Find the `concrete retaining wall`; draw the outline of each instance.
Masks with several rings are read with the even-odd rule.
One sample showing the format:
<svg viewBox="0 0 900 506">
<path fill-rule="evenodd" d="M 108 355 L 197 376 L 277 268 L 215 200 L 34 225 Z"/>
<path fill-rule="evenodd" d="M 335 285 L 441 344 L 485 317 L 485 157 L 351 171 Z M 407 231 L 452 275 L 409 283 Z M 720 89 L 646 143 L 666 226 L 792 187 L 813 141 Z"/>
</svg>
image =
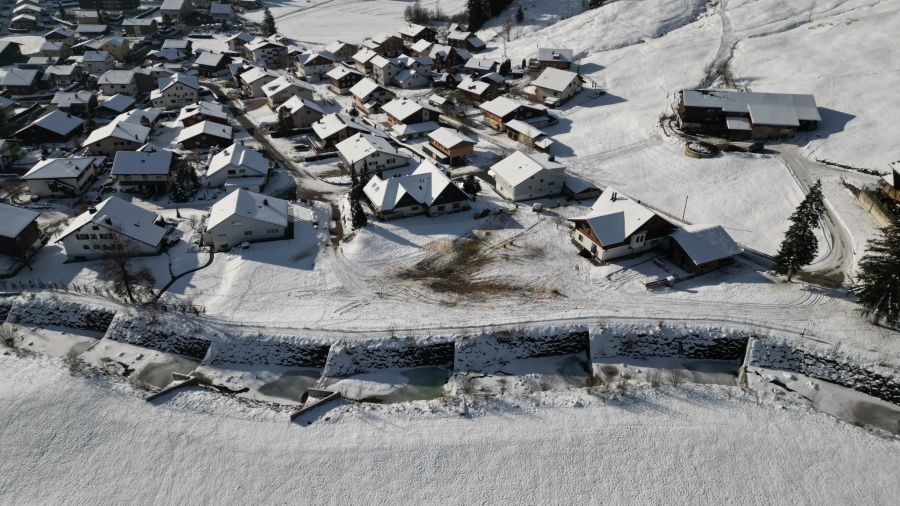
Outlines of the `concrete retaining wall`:
<svg viewBox="0 0 900 506">
<path fill-rule="evenodd" d="M 208 365 L 215 366 L 226 364 L 272 365 L 291 367 L 302 367 L 321 368 L 325 367 L 330 348 L 330 344 L 304 340 L 296 341 L 285 338 L 268 339 L 262 336 L 242 336 L 231 342 L 220 342 L 214 343 L 210 350 L 207 360 Z"/>
<path fill-rule="evenodd" d="M 604 358 L 619 357 L 643 358 L 648 357 L 665 357 L 710 360 L 731 360 L 739 363 L 745 356 L 749 335 L 740 331 L 712 329 L 701 329 L 649 326 L 635 326 L 626 328 L 619 327 L 599 329 L 591 333 L 590 348 L 592 361 L 600 361 Z"/>
<path fill-rule="evenodd" d="M 212 342 L 195 336 L 202 335 L 202 328 L 194 329 L 187 327 L 171 325 L 164 323 L 149 323 L 138 317 L 119 315 L 114 320 L 104 338 L 168 353 L 176 354 L 200 361 L 205 357 Z"/>
<path fill-rule="evenodd" d="M 28 299 L 17 299 L 7 313 L 6 322 L 41 327 L 61 327 L 92 331 L 101 333 L 106 332 L 115 315 L 113 311 L 78 303 L 32 298 Z"/>
<path fill-rule="evenodd" d="M 428 366 L 451 366 L 454 362 L 454 343 L 449 340 L 428 339 L 418 340 L 410 339 L 392 339 L 358 342 L 344 342 L 332 345 L 325 367 L 324 375 L 330 377 L 340 377 L 386 369 L 404 368 Z"/>
<path fill-rule="evenodd" d="M 585 329 L 564 329 L 557 331 L 550 331 L 534 335 L 510 332 L 503 332 L 495 334 L 460 338 L 455 342 L 455 353 L 454 370 L 461 372 L 478 372 L 504 365 L 512 360 L 580 353 L 587 353 L 589 349 L 589 332 Z"/>
</svg>

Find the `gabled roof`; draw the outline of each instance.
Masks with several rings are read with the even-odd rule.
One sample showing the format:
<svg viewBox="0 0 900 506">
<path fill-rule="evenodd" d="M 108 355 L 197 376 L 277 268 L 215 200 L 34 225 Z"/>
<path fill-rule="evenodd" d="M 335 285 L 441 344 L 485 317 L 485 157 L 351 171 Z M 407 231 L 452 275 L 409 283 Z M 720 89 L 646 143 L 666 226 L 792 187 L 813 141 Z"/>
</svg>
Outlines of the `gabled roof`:
<svg viewBox="0 0 900 506">
<path fill-rule="evenodd" d="M 392 65 L 395 66 L 400 66 L 395 60 L 387 58 L 381 55 L 377 55 L 371 59 L 371 63 L 374 67 L 381 68 L 385 68 Z"/>
<path fill-rule="evenodd" d="M 235 40 L 240 40 L 246 42 L 244 43 L 250 42 L 254 39 L 253 35 L 246 32 L 242 31 L 226 39 L 226 43 Z"/>
<path fill-rule="evenodd" d="M 408 196 L 417 203 L 424 206 L 429 206 L 452 184 L 446 175 L 431 162 L 426 160 L 421 163 L 410 175 L 382 179 L 376 175 L 364 186 L 364 192 L 371 203 L 381 211 L 389 211 L 395 208 L 404 198 Z"/>
<path fill-rule="evenodd" d="M 146 142 L 151 130 L 150 128 L 139 124 L 120 120 L 114 120 L 114 121 L 102 127 L 97 128 L 91 132 L 82 144 L 82 146 L 86 146 L 110 137 L 134 142 L 142 144 Z"/>
<path fill-rule="evenodd" d="M 59 92 L 55 93 L 51 101 L 52 104 L 56 104 L 60 108 L 67 108 L 73 105 L 84 105 L 89 104 L 94 95 L 91 91 L 84 91 L 70 92 Z"/>
<path fill-rule="evenodd" d="M 682 97 L 687 107 L 719 108 L 725 113 L 750 114 L 753 124 L 795 126 L 799 125 L 799 121 L 821 121 L 821 116 L 816 105 L 815 98 L 811 95 L 751 92 L 743 92 L 732 90 L 682 90 Z"/>
<path fill-rule="evenodd" d="M 226 108 L 221 104 L 205 101 L 202 101 L 182 107 L 177 118 L 178 122 L 196 115 L 201 115 L 223 119 L 227 119 L 229 114 Z"/>
<path fill-rule="evenodd" d="M 157 225 L 158 214 L 115 197 L 111 197 L 73 219 L 56 242 L 60 241 L 90 222 L 120 233 L 126 237 L 153 246 L 158 246 L 167 231 L 167 227 Z"/>
<path fill-rule="evenodd" d="M 160 9 L 164 11 L 168 10 L 171 11 L 179 11 L 183 9 L 185 4 L 188 0 L 164 0 L 160 8 Z"/>
<path fill-rule="evenodd" d="M 44 74 L 43 79 L 46 79 L 50 76 L 70 76 L 78 72 L 77 67 L 71 64 L 69 65 L 51 65 L 47 67 Z"/>
<path fill-rule="evenodd" d="M 64 38 L 69 38 L 74 37 L 76 31 L 66 26 L 60 25 L 44 35 L 45 40 L 48 36 L 57 35 L 61 36 Z"/>
<path fill-rule="evenodd" d="M 690 258 L 698 266 L 706 263 L 731 257 L 741 254 L 743 250 L 720 225 L 686 225 L 675 230 L 671 235 L 672 239 L 676 241 L 682 249 Z"/>
<path fill-rule="evenodd" d="M 352 59 L 359 63 L 366 63 L 379 54 L 375 52 L 368 48 L 362 48 L 353 55 Z"/>
<path fill-rule="evenodd" d="M 576 73 L 551 67 L 547 67 L 532 84 L 535 86 L 554 91 L 560 92 L 564 90 L 575 80 L 581 77 Z"/>
<path fill-rule="evenodd" d="M 475 79 L 470 76 L 466 76 L 464 80 L 457 85 L 457 89 L 480 96 L 490 88 L 490 83 Z"/>
<path fill-rule="evenodd" d="M 542 136 L 547 136 L 544 132 L 537 128 L 516 118 L 505 123 L 505 125 L 508 129 L 523 135 L 531 139 L 537 139 Z"/>
<path fill-rule="evenodd" d="M 417 53 L 419 53 L 430 50 L 434 43 L 424 39 L 420 39 L 411 45 L 411 50 Z"/>
<path fill-rule="evenodd" d="M 194 62 L 194 66 L 202 66 L 215 67 L 219 66 L 226 57 L 224 54 L 210 51 L 202 51 L 197 57 Z"/>
<path fill-rule="evenodd" d="M 455 130 L 446 127 L 442 127 L 428 134 L 428 138 L 449 149 L 465 143 L 477 144 L 476 140 Z"/>
<path fill-rule="evenodd" d="M 251 84 L 263 78 L 269 78 L 272 80 L 277 79 L 281 75 L 273 71 L 261 68 L 262 67 L 253 66 L 252 68 L 240 74 L 241 81 L 247 84 Z"/>
<path fill-rule="evenodd" d="M 171 168 L 174 154 L 170 151 L 118 151 L 115 156 L 111 172 L 112 175 L 167 175 Z"/>
<path fill-rule="evenodd" d="M 320 57 L 328 60 L 328 63 L 333 63 L 334 59 L 333 56 L 328 53 L 324 52 L 300 52 L 296 57 L 297 62 L 302 66 L 304 66 L 308 63 Z"/>
<path fill-rule="evenodd" d="M 230 140 L 232 139 L 232 127 L 214 122 L 210 121 L 202 121 L 181 130 L 175 139 L 176 144 L 203 134 Z"/>
<path fill-rule="evenodd" d="M 400 35 L 405 35 L 409 37 L 419 37 L 430 28 L 421 25 L 415 24 L 411 24 L 399 30 Z"/>
<path fill-rule="evenodd" d="M 165 39 L 161 46 L 162 49 L 179 49 L 186 50 L 192 45 L 190 39 Z"/>
<path fill-rule="evenodd" d="M 40 213 L 27 209 L 5 204 L 0 204 L 0 236 L 12 239 L 18 236 L 24 229 L 38 218 Z"/>
<path fill-rule="evenodd" d="M 613 188 L 609 186 L 601 195 L 593 205 L 590 213 L 581 217 L 571 219 L 575 221 L 585 221 L 597 237 L 602 245 L 606 246 L 624 242 L 633 234 L 657 214 L 633 199 L 622 194 Z"/>
<path fill-rule="evenodd" d="M 210 161 L 207 171 L 207 177 L 219 172 L 227 167 L 231 166 L 239 168 L 245 168 L 264 176 L 268 174 L 269 166 L 269 162 L 260 152 L 245 146 L 239 143 L 234 144 L 215 154 Z"/>
<path fill-rule="evenodd" d="M 180 84 L 186 86 L 195 90 L 199 90 L 199 81 L 197 76 L 192 76 L 185 74 L 179 72 L 170 77 L 160 79 L 158 88 L 160 91 L 164 91 L 168 88 L 177 84 Z"/>
<path fill-rule="evenodd" d="M 98 85 L 120 85 L 133 83 L 135 80 L 135 70 L 108 70 L 101 75 L 98 80 Z"/>
<path fill-rule="evenodd" d="M 108 25 L 104 24 L 89 24 L 79 23 L 76 28 L 76 32 L 80 34 L 100 34 L 104 33 L 108 29 Z"/>
<path fill-rule="evenodd" d="M 350 89 L 350 93 L 356 98 L 363 99 L 375 92 L 380 88 L 382 88 L 379 84 L 370 78 L 367 77 L 362 79 L 358 82 Z"/>
<path fill-rule="evenodd" d="M 277 109 L 287 109 L 292 115 L 304 108 L 308 108 L 321 114 L 325 112 L 316 104 L 299 96 L 295 95 L 290 98 L 278 107 Z"/>
<path fill-rule="evenodd" d="M 307 91 L 314 92 L 316 88 L 304 81 L 285 75 L 278 78 L 264 85 L 263 90 L 264 94 L 268 97 L 281 93 L 292 88 L 307 90 Z"/>
<path fill-rule="evenodd" d="M 122 21 L 122 26 L 151 26 L 155 22 L 155 18 L 128 18 Z"/>
<path fill-rule="evenodd" d="M 554 171 L 560 173 L 564 171 L 564 166 L 554 161 L 551 161 L 547 155 L 541 153 L 527 154 L 518 150 L 492 166 L 491 170 L 513 186 L 516 186 L 531 177 L 544 170 Z"/>
<path fill-rule="evenodd" d="M 85 122 L 80 118 L 59 110 L 55 110 L 42 116 L 23 129 L 33 126 L 39 127 L 59 135 L 68 135 L 82 125 Z"/>
<path fill-rule="evenodd" d="M 379 152 L 406 158 L 398 153 L 397 149 L 389 143 L 386 139 L 369 134 L 358 133 L 338 143 L 336 147 L 344 159 L 349 163 L 353 164 L 366 158 L 374 153 Z"/>
<path fill-rule="evenodd" d="M 338 80 L 348 75 L 353 74 L 362 75 L 361 73 L 355 70 L 342 66 L 337 66 L 329 71 L 324 75 L 332 79 Z"/>
<path fill-rule="evenodd" d="M 394 99 L 382 106 L 382 111 L 392 116 L 401 122 L 425 108 L 415 101 L 407 98 L 397 98 L 399 99 Z"/>
<path fill-rule="evenodd" d="M 0 86 L 28 86 L 34 83 L 39 73 L 39 69 L 26 69 L 15 67 L 8 67 L 0 70 Z"/>
<path fill-rule="evenodd" d="M 483 103 L 479 105 L 479 108 L 489 113 L 497 116 L 501 118 L 516 111 L 524 105 L 520 102 L 506 96 L 500 96 L 489 101 Z"/>
<path fill-rule="evenodd" d="M 278 226 L 287 227 L 289 222 L 288 210 L 289 206 L 287 201 L 269 196 L 241 189 L 236 189 L 212 205 L 210 215 L 207 224 L 207 230 L 212 229 L 234 215 L 244 219 L 249 219 Z"/>
<path fill-rule="evenodd" d="M 93 164 L 101 164 L 106 157 L 71 157 L 69 158 L 50 158 L 40 161 L 33 166 L 25 175 L 20 177 L 24 180 L 40 180 L 76 178 L 84 172 Z"/>
<path fill-rule="evenodd" d="M 555 61 L 568 62 L 570 63 L 574 61 L 574 54 L 572 49 L 548 48 L 539 48 L 537 52 L 536 59 L 540 61 Z"/>
<path fill-rule="evenodd" d="M 135 123 L 136 124 L 140 124 L 147 123 L 151 125 L 159 118 L 161 111 L 158 109 L 151 107 L 143 109 L 136 109 L 119 114 L 114 121 Z"/>
<path fill-rule="evenodd" d="M 221 3 L 211 3 L 209 9 L 209 15 L 228 15 L 232 14 L 233 10 L 231 4 Z"/>
<path fill-rule="evenodd" d="M 250 42 L 245 45 L 245 49 L 253 52 L 260 49 L 270 47 L 279 47 L 284 48 L 285 46 L 283 44 L 270 40 L 263 38 L 257 38 Z"/>
<path fill-rule="evenodd" d="M 116 94 L 104 100 L 100 105 L 102 107 L 112 110 L 112 111 L 121 113 L 126 111 L 134 105 L 136 101 L 133 97 L 121 94 Z"/>
<path fill-rule="evenodd" d="M 82 58 L 82 62 L 105 62 L 111 58 L 110 53 L 104 50 L 105 51 L 85 51 Z"/>
</svg>

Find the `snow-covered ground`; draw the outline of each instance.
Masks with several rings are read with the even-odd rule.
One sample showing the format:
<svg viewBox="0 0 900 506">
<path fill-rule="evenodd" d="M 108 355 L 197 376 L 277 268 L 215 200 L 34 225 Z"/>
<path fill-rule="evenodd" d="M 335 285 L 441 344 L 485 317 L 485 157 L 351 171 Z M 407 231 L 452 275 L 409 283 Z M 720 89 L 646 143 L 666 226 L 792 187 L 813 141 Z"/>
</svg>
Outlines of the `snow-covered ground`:
<svg viewBox="0 0 900 506">
<path fill-rule="evenodd" d="M 193 388 L 149 404 L 125 382 L 69 376 L 57 359 L 0 356 L 0 503 L 266 503 L 355 504 L 512 503 L 523 504 L 634 503 L 894 504 L 900 484 L 900 445 L 894 440 L 882 438 L 800 407 L 781 406 L 718 387 L 687 387 L 637 391 L 619 400 L 595 397 L 583 392 L 533 394 L 468 405 L 469 416 L 460 416 L 458 404 L 440 399 L 399 405 L 338 405 L 316 415 L 311 425 L 287 422 L 287 415 Z"/>
</svg>

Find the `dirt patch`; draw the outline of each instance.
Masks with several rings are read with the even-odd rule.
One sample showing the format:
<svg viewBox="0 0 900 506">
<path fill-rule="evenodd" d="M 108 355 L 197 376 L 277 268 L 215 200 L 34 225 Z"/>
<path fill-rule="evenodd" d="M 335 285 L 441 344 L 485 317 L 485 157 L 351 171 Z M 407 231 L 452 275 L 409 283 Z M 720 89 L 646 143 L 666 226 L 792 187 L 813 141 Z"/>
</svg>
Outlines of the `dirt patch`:
<svg viewBox="0 0 900 506">
<path fill-rule="evenodd" d="M 468 238 L 449 242 L 432 243 L 426 247 L 433 252 L 429 256 L 412 267 L 401 269 L 397 274 L 398 279 L 417 281 L 437 292 L 473 297 L 477 298 L 489 295 L 531 293 L 532 289 L 510 283 L 504 279 L 482 276 L 483 270 L 496 259 L 482 239 Z"/>
</svg>

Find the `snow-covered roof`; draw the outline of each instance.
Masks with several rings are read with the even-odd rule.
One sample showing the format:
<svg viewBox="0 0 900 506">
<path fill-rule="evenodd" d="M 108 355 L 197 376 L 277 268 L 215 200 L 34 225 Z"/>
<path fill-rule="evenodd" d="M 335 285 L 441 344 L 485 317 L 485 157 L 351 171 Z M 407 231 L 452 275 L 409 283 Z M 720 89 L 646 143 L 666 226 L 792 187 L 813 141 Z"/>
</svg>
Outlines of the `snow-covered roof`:
<svg viewBox="0 0 900 506">
<path fill-rule="evenodd" d="M 37 126 L 60 135 L 66 135 L 81 126 L 84 122 L 81 118 L 59 110 L 56 110 L 44 115 L 32 122 L 30 126 Z"/>
<path fill-rule="evenodd" d="M 442 127 L 428 134 L 428 138 L 433 140 L 446 148 L 450 149 L 464 143 L 468 143 L 477 144 L 476 140 L 455 130 L 446 127 Z"/>
<path fill-rule="evenodd" d="M 171 169 L 173 157 L 173 153 L 170 151 L 158 150 L 160 151 L 118 151 L 115 156 L 111 172 L 112 175 L 167 175 Z"/>
<path fill-rule="evenodd" d="M 492 166 L 491 170 L 513 186 L 516 186 L 521 183 L 544 170 L 557 172 L 561 172 L 565 169 L 563 165 L 551 160 L 547 155 L 541 153 L 527 154 L 518 150 Z"/>
<path fill-rule="evenodd" d="M 394 125 L 391 129 L 396 135 L 401 136 L 411 135 L 432 132 L 441 128 L 439 124 L 432 121 L 410 124 L 409 125 L 401 123 Z"/>
<path fill-rule="evenodd" d="M 345 42 L 341 41 L 337 41 L 330 44 L 325 47 L 325 51 L 334 54 L 347 47 L 355 48 L 356 46 L 352 44 Z"/>
<path fill-rule="evenodd" d="M 386 113 L 400 121 L 402 121 L 423 109 L 423 106 L 411 99 L 405 98 L 394 99 L 382 106 L 382 111 Z"/>
<path fill-rule="evenodd" d="M 721 226 L 715 225 L 686 225 L 674 231 L 671 236 L 697 266 L 714 261 L 732 257 L 742 253 L 742 249 Z"/>
<path fill-rule="evenodd" d="M 0 204 L 0 236 L 12 239 L 18 236 L 25 228 L 39 217 L 40 213 L 27 209 L 5 204 Z"/>
<path fill-rule="evenodd" d="M 307 90 L 311 92 L 315 92 L 315 88 L 307 82 L 284 75 L 268 83 L 263 86 L 263 91 L 266 96 L 269 97 L 293 88 Z"/>
<path fill-rule="evenodd" d="M 86 146 L 98 142 L 110 137 L 140 143 L 142 144 L 146 142 L 151 130 L 150 128 L 137 123 L 120 120 L 116 120 L 104 126 L 94 129 L 81 145 Z"/>
<path fill-rule="evenodd" d="M 353 55 L 352 59 L 359 63 L 367 63 L 379 54 L 368 48 L 362 48 Z"/>
<path fill-rule="evenodd" d="M 641 227 L 656 215 L 653 211 L 627 196 L 608 186 L 593 205 L 590 213 L 581 217 L 573 218 L 573 220 L 584 220 L 598 238 L 601 244 L 607 246 L 623 242 Z"/>
<path fill-rule="evenodd" d="M 189 87 L 196 90 L 199 90 L 199 81 L 197 76 L 192 76 L 179 72 L 168 78 L 161 78 L 159 81 L 158 90 L 163 91 L 174 85 L 179 84 Z"/>
<path fill-rule="evenodd" d="M 135 123 L 140 124 L 147 123 L 151 125 L 159 118 L 161 111 L 158 109 L 151 107 L 141 109 L 136 109 L 119 114 L 114 121 Z"/>
<path fill-rule="evenodd" d="M 505 123 L 505 126 L 509 129 L 525 136 L 531 139 L 537 139 L 542 136 L 547 135 L 539 129 L 522 121 L 517 119 L 513 119 Z"/>
<path fill-rule="evenodd" d="M 377 55 L 370 60 L 372 65 L 379 68 L 384 68 L 390 65 L 398 66 L 398 64 L 395 60 L 387 58 L 381 55 Z"/>
<path fill-rule="evenodd" d="M 245 146 L 239 143 L 234 144 L 215 154 L 210 161 L 207 171 L 207 177 L 219 172 L 227 167 L 232 166 L 238 168 L 244 168 L 264 176 L 268 174 L 269 162 L 260 152 Z"/>
<path fill-rule="evenodd" d="M 98 85 L 120 85 L 133 83 L 135 79 L 135 70 L 108 70 L 101 75 L 98 80 Z"/>
<path fill-rule="evenodd" d="M 821 117 L 816 104 L 814 96 L 803 94 L 793 94 L 746 92 L 710 89 L 711 90 L 682 90 L 682 96 L 685 106 L 689 107 L 712 108 L 720 109 L 726 113 L 749 114 L 754 124 L 793 126 L 799 125 L 799 121 L 821 121 Z"/>
<path fill-rule="evenodd" d="M 424 26 L 416 24 L 410 24 L 405 27 L 400 29 L 399 32 L 401 35 L 405 35 L 409 37 L 418 37 L 422 35 L 428 28 Z"/>
<path fill-rule="evenodd" d="M 579 79 L 579 75 L 574 72 L 548 67 L 533 81 L 532 85 L 542 88 L 558 92 L 564 91 L 574 80 Z"/>
<path fill-rule="evenodd" d="M 322 52 L 302 52 L 295 57 L 297 61 L 301 66 L 305 66 L 308 63 L 314 60 L 318 57 L 321 57 L 329 61 L 328 63 L 332 63 L 334 59 L 330 53 Z"/>
<path fill-rule="evenodd" d="M 40 180 L 76 178 L 86 170 L 93 164 L 101 164 L 106 157 L 70 157 L 68 158 L 50 158 L 40 161 L 33 166 L 25 175 L 20 177 L 24 180 Z"/>
<path fill-rule="evenodd" d="M 49 40 L 43 42 L 38 49 L 42 52 L 54 51 L 58 51 L 62 49 L 64 45 L 61 41 L 55 41 Z"/>
<path fill-rule="evenodd" d="M 263 38 L 257 38 L 252 41 L 246 44 L 245 48 L 250 51 L 253 52 L 260 49 L 270 47 L 285 47 L 283 44 L 270 40 Z"/>
<path fill-rule="evenodd" d="M 165 39 L 161 46 L 162 49 L 176 49 L 187 50 L 192 44 L 189 39 Z"/>
<path fill-rule="evenodd" d="M 598 188 L 595 184 L 583 178 L 571 175 L 565 179 L 565 186 L 576 195 L 583 192 L 591 190 L 597 190 Z"/>
<path fill-rule="evenodd" d="M 461 81 L 457 87 L 457 89 L 478 95 L 480 95 L 487 91 L 490 87 L 489 83 L 475 79 L 470 76 L 468 76 Z"/>
<path fill-rule="evenodd" d="M 269 196 L 241 189 L 236 189 L 212 205 L 209 219 L 207 223 L 207 230 L 210 230 L 234 216 L 280 226 L 287 227 L 289 220 L 288 210 L 289 206 L 287 201 Z"/>
<path fill-rule="evenodd" d="M 429 50 L 433 45 L 433 43 L 428 41 L 424 39 L 418 39 L 411 47 L 412 51 L 419 53 Z"/>
<path fill-rule="evenodd" d="M 451 183 L 447 176 L 430 161 L 425 160 L 409 175 L 393 177 L 382 179 L 376 175 L 364 186 L 364 192 L 371 203 L 381 211 L 391 211 L 407 195 L 421 205 L 430 206 Z"/>
<path fill-rule="evenodd" d="M 232 127 L 214 122 L 210 121 L 203 121 L 182 129 L 175 139 L 176 144 L 197 136 L 204 134 L 230 140 L 232 139 Z"/>
<path fill-rule="evenodd" d="M 501 118 L 518 110 L 523 104 L 506 96 L 500 96 L 489 101 L 480 104 L 479 108 L 489 113 L 497 116 Z"/>
<path fill-rule="evenodd" d="M 39 73 L 39 69 L 26 69 L 14 67 L 7 67 L 0 70 L 0 86 L 29 86 L 33 84 Z"/>
<path fill-rule="evenodd" d="M 204 66 L 215 67 L 219 65 L 222 60 L 226 58 L 225 54 L 209 51 L 202 51 L 197 57 L 194 62 L 194 66 Z"/>
<path fill-rule="evenodd" d="M 193 116 L 200 115 L 223 119 L 227 119 L 229 114 L 226 108 L 221 104 L 205 101 L 201 101 L 196 103 L 185 106 L 181 109 L 177 118 L 177 121 L 182 121 Z"/>
<path fill-rule="evenodd" d="M 273 80 L 279 77 L 281 75 L 273 71 L 254 66 L 248 70 L 240 74 L 240 78 L 242 82 L 249 84 L 263 78 L 269 78 Z"/>
<path fill-rule="evenodd" d="M 242 31 L 226 39 L 226 43 L 235 40 L 240 40 L 246 43 L 251 41 L 254 39 L 253 35 L 246 32 Z"/>
<path fill-rule="evenodd" d="M 539 48 L 537 52 L 536 59 L 540 61 L 555 61 L 568 62 L 570 63 L 574 61 L 573 53 L 573 49 L 547 48 Z"/>
<path fill-rule="evenodd" d="M 44 80 L 49 76 L 70 76 L 78 72 L 77 67 L 72 64 L 67 65 L 51 65 L 45 69 Z"/>
<path fill-rule="evenodd" d="M 367 77 L 362 79 L 358 82 L 350 89 L 350 93 L 356 98 L 363 99 L 369 96 L 381 87 L 380 85 L 370 78 Z"/>
<path fill-rule="evenodd" d="M 85 51 L 82 58 L 82 62 L 105 62 L 110 59 L 110 53 L 107 51 Z"/>
<path fill-rule="evenodd" d="M 150 26 L 154 23 L 155 19 L 153 18 L 128 18 L 122 21 L 122 26 Z"/>
<path fill-rule="evenodd" d="M 83 91 L 71 92 L 59 92 L 55 93 L 50 103 L 57 105 L 58 108 L 67 108 L 77 104 L 80 105 L 84 105 L 89 104 L 93 96 L 93 92 L 82 90 Z"/>
<path fill-rule="evenodd" d="M 210 3 L 209 14 L 212 15 L 229 15 L 233 12 L 231 4 L 221 3 Z"/>
<path fill-rule="evenodd" d="M 491 60 L 480 58 L 471 58 L 464 63 L 464 68 L 468 70 L 491 71 L 497 66 L 497 62 Z"/>
<path fill-rule="evenodd" d="M 426 74 L 416 70 L 404 69 L 398 73 L 393 77 L 393 81 L 401 85 L 409 81 L 416 79 L 422 79 L 424 83 L 428 78 Z"/>
<path fill-rule="evenodd" d="M 87 24 L 79 23 L 76 28 L 76 32 L 82 34 L 101 34 L 106 32 L 109 26 L 105 24 Z"/>
<path fill-rule="evenodd" d="M 298 111 L 304 108 L 308 108 L 321 114 L 325 112 L 315 103 L 296 95 L 290 98 L 277 108 L 280 109 L 287 109 L 291 114 L 295 114 Z"/>
<path fill-rule="evenodd" d="M 101 106 L 119 113 L 126 111 L 136 103 L 135 99 L 131 96 L 120 94 L 116 94 L 102 101 Z"/>
<path fill-rule="evenodd" d="M 325 76 L 333 79 L 338 80 L 348 75 L 353 74 L 357 74 L 362 75 L 361 73 L 355 70 L 342 66 L 338 66 L 326 72 Z"/>
<path fill-rule="evenodd" d="M 163 11 L 179 11 L 183 9 L 185 4 L 188 0 L 164 0 L 159 8 Z"/>
<path fill-rule="evenodd" d="M 70 38 L 75 35 L 75 31 L 67 26 L 60 25 L 56 27 L 52 30 L 48 32 L 44 35 L 44 38 L 54 35 L 59 35 L 65 38 Z"/>
<path fill-rule="evenodd" d="M 387 154 L 400 156 L 396 148 L 389 143 L 386 139 L 368 134 L 358 133 L 336 144 L 336 147 L 342 156 L 347 162 L 352 164 L 364 159 L 370 155 L 377 152 L 382 152 Z"/>
<path fill-rule="evenodd" d="M 157 246 L 165 235 L 168 228 L 157 224 L 158 214 L 115 197 L 110 197 L 96 206 L 86 211 L 73 219 L 57 241 L 61 240 L 88 223 L 93 223 L 120 233 L 125 236 L 140 242 L 153 246 Z"/>
</svg>

